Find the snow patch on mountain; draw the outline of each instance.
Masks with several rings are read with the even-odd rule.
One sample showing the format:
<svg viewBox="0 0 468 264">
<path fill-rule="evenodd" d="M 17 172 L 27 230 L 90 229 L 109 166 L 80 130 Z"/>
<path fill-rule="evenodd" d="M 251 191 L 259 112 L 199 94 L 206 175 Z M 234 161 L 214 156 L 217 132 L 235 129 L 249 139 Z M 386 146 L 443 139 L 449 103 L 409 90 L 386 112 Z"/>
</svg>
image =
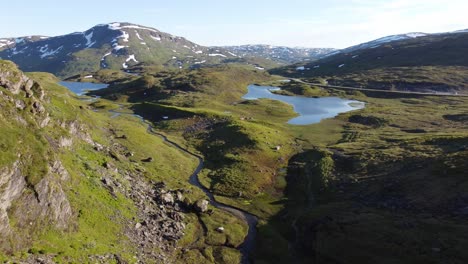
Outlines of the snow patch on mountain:
<svg viewBox="0 0 468 264">
<path fill-rule="evenodd" d="M 101 61 L 104 61 L 106 57 L 112 54 L 112 52 L 107 52 L 109 53 L 104 54 L 102 58 L 101 57 Z"/>
<path fill-rule="evenodd" d="M 126 62 L 128 62 L 132 60 L 136 63 L 138 63 L 138 61 L 136 59 L 134 54 L 130 55 L 129 56 L 126 60 Z"/>
<path fill-rule="evenodd" d="M 17 49 L 15 46 L 12 50 L 12 51 L 11 55 L 15 55 L 23 53 L 29 48 L 27 47 L 26 47 L 20 50 L 17 50 Z"/>
<path fill-rule="evenodd" d="M 228 56 L 219 53 L 215 53 L 213 54 L 209 54 L 210 57 L 214 57 L 218 56 L 222 57 L 226 57 Z"/>
<path fill-rule="evenodd" d="M 123 64 L 122 63 L 123 68 L 127 69 L 128 67 L 127 62 L 132 61 L 132 59 L 135 63 L 139 63 L 138 62 L 136 59 L 134 54 L 130 55 L 129 56 Z"/>
<path fill-rule="evenodd" d="M 116 51 L 120 51 L 119 50 L 124 48 L 128 48 L 130 46 L 118 45 L 118 43 L 114 43 L 113 45 L 113 49 Z"/>
<path fill-rule="evenodd" d="M 141 38 L 141 37 L 138 32 L 139 31 L 135 30 L 135 33 L 138 39 L 143 41 L 145 39 Z"/>
<path fill-rule="evenodd" d="M 158 36 L 156 36 L 150 35 L 151 38 L 155 40 L 160 42 L 161 40 L 162 39 Z"/>
<path fill-rule="evenodd" d="M 122 33 L 123 34 L 119 37 L 117 38 L 123 38 L 124 43 L 125 42 L 128 42 L 129 40 L 130 35 L 125 31 L 121 31 Z"/>
<path fill-rule="evenodd" d="M 108 23 L 108 28 L 112 30 L 119 30 L 121 29 L 120 24 L 121 23 L 110 23 L 109 25 Z"/>
<path fill-rule="evenodd" d="M 108 24 L 108 28 L 112 30 L 132 29 L 138 29 L 145 30 L 157 33 L 159 33 L 159 31 L 155 29 L 144 27 L 136 25 L 122 25 L 121 23 L 115 22 L 116 23 L 112 23 Z"/>
<path fill-rule="evenodd" d="M 48 50 L 48 45 L 46 45 L 45 49 L 41 48 L 41 50 L 40 50 L 42 54 L 40 55 L 41 59 L 57 54 L 59 51 L 63 49 L 63 46 L 60 46 L 59 48 L 52 50 Z"/>
<path fill-rule="evenodd" d="M 89 48 L 95 44 L 96 42 L 97 41 L 92 42 L 92 39 L 94 31 L 91 31 L 89 34 L 85 35 L 84 36 L 87 41 L 87 43 L 85 44 L 87 48 Z"/>
</svg>

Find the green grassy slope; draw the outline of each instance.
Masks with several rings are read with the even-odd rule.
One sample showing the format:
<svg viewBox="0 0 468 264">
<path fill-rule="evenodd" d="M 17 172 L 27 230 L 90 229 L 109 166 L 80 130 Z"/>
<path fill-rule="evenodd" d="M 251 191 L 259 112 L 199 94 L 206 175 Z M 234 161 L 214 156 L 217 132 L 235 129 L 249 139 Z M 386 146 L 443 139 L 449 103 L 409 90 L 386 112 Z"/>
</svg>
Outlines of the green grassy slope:
<svg viewBox="0 0 468 264">
<path fill-rule="evenodd" d="M 138 179 L 143 182 L 164 182 L 168 189 L 182 189 L 189 202 L 203 197 L 201 191 L 188 183 L 188 178 L 197 165 L 197 160 L 164 143 L 161 138 L 147 134 L 147 124 L 142 124 L 138 118 L 125 115 L 114 117 L 106 109 L 119 108 L 112 103 L 96 102 L 91 105 L 103 107 L 96 112 L 88 102 L 82 101 L 62 86 L 57 85 L 57 79 L 49 74 L 32 72 L 29 77 L 38 82 L 46 94 L 43 105 L 50 118 L 49 124 L 41 129 L 27 107 L 23 112 L 12 105 L 9 98 L 22 99 L 23 93 L 16 95 L 1 87 L 0 133 L 8 136 L 1 139 L 0 171 L 9 170 L 18 157 L 23 157 L 18 166 L 21 173 L 15 177 L 24 177 L 27 183 L 22 195 L 13 200 L 11 205 L 7 208 L 9 232 L 1 240 L 0 260 L 25 261 L 40 258 L 58 262 L 92 262 L 97 260 L 134 262 L 137 255 L 140 260 L 152 263 L 154 259 L 144 259 L 139 253 L 139 242 L 129 238 L 129 232 L 133 229 L 141 214 L 136 200 L 131 199 L 132 185 Z M 181 251 L 183 247 L 189 247 L 193 250 L 213 250 L 213 259 L 221 259 L 219 252 L 229 251 L 232 259 L 238 259 L 238 251 L 230 252 L 220 235 L 204 234 L 203 227 L 196 214 L 188 212 L 184 221 L 187 227 L 185 237 L 179 241 L 179 248 L 165 258 L 187 262 L 187 257 Z M 31 201 L 44 179 L 50 177 L 55 187 L 63 189 L 64 198 L 72 210 L 63 225 L 57 224 L 52 211 Z M 229 223 L 237 227 L 232 229 L 226 228 L 225 236 L 231 237 L 233 245 L 238 245 L 246 232 L 246 226 L 231 215 L 219 215 L 215 209 L 215 215 L 207 220 L 206 226 L 219 226 Z M 20 73 L 13 64 L 2 61 L 1 66 L 12 72 Z M 62 164 L 63 172 L 57 172 L 49 165 L 55 162 Z M 72 143 L 61 146 L 63 139 L 70 139 Z M 103 182 L 104 177 L 113 184 L 111 188 Z M 156 253 L 161 250 L 156 244 L 153 249 Z M 152 162 L 141 162 L 151 156 Z M 36 210 L 44 210 L 37 218 Z M 49 202 L 56 201 L 54 195 Z M 25 214 L 26 210 L 30 210 L 31 214 Z M 5 189 L 0 189 L 2 196 Z"/>
</svg>

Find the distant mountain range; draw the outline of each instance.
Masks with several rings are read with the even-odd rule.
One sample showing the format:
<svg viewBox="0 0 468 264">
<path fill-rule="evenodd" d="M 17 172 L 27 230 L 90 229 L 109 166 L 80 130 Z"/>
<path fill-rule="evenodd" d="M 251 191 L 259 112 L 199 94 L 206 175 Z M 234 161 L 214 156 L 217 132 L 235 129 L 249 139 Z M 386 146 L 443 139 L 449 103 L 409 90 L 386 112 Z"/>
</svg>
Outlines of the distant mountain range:
<svg viewBox="0 0 468 264">
<path fill-rule="evenodd" d="M 319 59 L 336 50 L 331 48 L 318 48 L 288 47 L 282 46 L 260 45 L 243 45 L 239 46 L 226 46 L 220 47 L 238 55 L 242 57 L 259 57 L 272 60 L 277 62 L 289 64 L 304 61 L 311 61 Z"/>
<path fill-rule="evenodd" d="M 222 63 L 237 63 L 249 65 L 258 70 L 275 68 L 272 73 L 298 77 L 310 77 L 328 75 L 336 75 L 365 70 L 394 67 L 433 66 L 468 66 L 468 30 L 437 34 L 411 33 L 388 36 L 340 50 L 328 48 L 295 48 L 265 45 L 252 45 L 213 47 L 201 46 L 184 38 L 162 32 L 154 28 L 128 23 L 117 23 L 97 25 L 83 32 L 77 32 L 57 37 L 35 36 L 0 39 L 0 58 L 10 60 L 18 64 L 23 71 L 43 71 L 53 73 L 62 78 L 86 72 L 92 72 L 103 69 L 126 70 L 136 65 L 155 65 L 174 69 L 183 68 L 193 68 Z"/>
<path fill-rule="evenodd" d="M 228 58 L 234 58 L 238 56 L 227 51 L 198 45 L 184 38 L 165 33 L 153 28 L 127 23 L 112 23 L 98 25 L 83 32 L 78 32 L 56 37 L 49 37 L 35 36 L 11 39 L 0 39 L 0 58 L 11 60 L 18 64 L 23 71 L 43 71 L 50 72 L 63 77 L 83 72 L 94 71 L 104 68 L 124 70 L 133 65 L 141 63 L 160 65 L 176 68 L 184 68 L 207 63 L 218 63 Z"/>
<path fill-rule="evenodd" d="M 153 28 L 129 23 L 115 23 L 97 25 L 83 32 L 77 32 L 57 37 L 35 36 L 0 39 L 0 58 L 10 60 L 18 64 L 23 71 L 40 71 L 51 72 L 63 78 L 84 72 L 90 72 L 102 69 L 124 70 L 139 63 L 162 66 L 172 68 L 183 68 L 198 67 L 202 65 L 229 62 L 234 62 L 250 64 L 260 70 L 279 66 L 285 63 L 292 63 L 304 60 L 314 60 L 333 50 L 331 49 L 316 49 L 277 47 L 262 45 L 255 45 L 223 47 L 208 47 L 199 45 L 184 38 L 165 33 Z"/>
</svg>

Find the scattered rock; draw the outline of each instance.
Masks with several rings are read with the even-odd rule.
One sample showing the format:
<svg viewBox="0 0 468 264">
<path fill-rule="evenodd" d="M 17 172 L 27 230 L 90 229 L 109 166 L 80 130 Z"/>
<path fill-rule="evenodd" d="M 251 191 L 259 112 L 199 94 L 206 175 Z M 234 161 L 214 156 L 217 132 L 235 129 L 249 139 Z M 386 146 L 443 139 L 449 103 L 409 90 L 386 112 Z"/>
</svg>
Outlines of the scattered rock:
<svg viewBox="0 0 468 264">
<path fill-rule="evenodd" d="M 221 226 L 217 228 L 216 227 L 216 231 L 220 233 L 223 233 L 225 229 L 223 229 L 225 228 Z"/>
<path fill-rule="evenodd" d="M 64 148 L 72 146 L 73 142 L 72 138 L 70 138 L 60 137 L 59 142 L 59 146 L 62 148 Z"/>
<path fill-rule="evenodd" d="M 45 108 L 42 105 L 42 104 L 37 101 L 36 100 L 33 104 L 33 107 L 34 111 L 39 112 L 37 113 L 41 113 L 45 112 Z"/>
<path fill-rule="evenodd" d="M 162 202 L 168 204 L 172 204 L 174 203 L 174 199 L 172 195 L 169 193 L 163 193 L 165 194 L 161 194 L 161 198 Z"/>
<path fill-rule="evenodd" d="M 100 152 L 104 150 L 104 146 L 98 143 L 94 143 L 94 150 L 98 151 Z"/>
<path fill-rule="evenodd" d="M 194 204 L 195 210 L 202 213 L 207 212 L 208 208 L 209 201 L 205 200 L 206 199 L 203 199 L 199 200 Z"/>
<path fill-rule="evenodd" d="M 25 103 L 23 102 L 25 101 L 20 100 L 16 100 L 15 103 L 16 108 L 21 109 L 19 110 L 24 110 L 26 107 Z"/>
<path fill-rule="evenodd" d="M 177 199 L 177 201 L 181 202 L 184 201 L 184 197 L 182 193 L 183 192 L 177 191 L 176 195 Z"/>
<path fill-rule="evenodd" d="M 140 160 L 143 162 L 152 162 L 153 160 L 153 158 L 151 157 L 149 157 L 145 159 Z"/>
</svg>

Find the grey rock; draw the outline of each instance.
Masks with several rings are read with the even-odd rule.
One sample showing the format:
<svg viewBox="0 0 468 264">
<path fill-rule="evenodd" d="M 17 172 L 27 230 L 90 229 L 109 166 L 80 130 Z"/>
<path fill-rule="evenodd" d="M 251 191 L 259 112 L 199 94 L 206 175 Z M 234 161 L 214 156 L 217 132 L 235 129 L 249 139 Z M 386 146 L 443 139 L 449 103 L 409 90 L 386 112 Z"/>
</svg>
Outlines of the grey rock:
<svg viewBox="0 0 468 264">
<path fill-rule="evenodd" d="M 26 106 L 23 100 L 16 100 L 15 103 L 15 107 L 21 110 L 23 110 L 27 107 Z"/>
<path fill-rule="evenodd" d="M 208 211 L 208 209 L 209 201 L 208 201 L 204 199 L 200 199 L 202 200 L 198 200 L 194 205 L 196 211 L 204 213 L 204 212 Z"/>
<path fill-rule="evenodd" d="M 165 194 L 161 194 L 161 201 L 164 203 L 169 204 L 173 204 L 174 202 L 174 196 L 173 198 L 172 194 L 168 193 L 163 193 Z"/>
</svg>

